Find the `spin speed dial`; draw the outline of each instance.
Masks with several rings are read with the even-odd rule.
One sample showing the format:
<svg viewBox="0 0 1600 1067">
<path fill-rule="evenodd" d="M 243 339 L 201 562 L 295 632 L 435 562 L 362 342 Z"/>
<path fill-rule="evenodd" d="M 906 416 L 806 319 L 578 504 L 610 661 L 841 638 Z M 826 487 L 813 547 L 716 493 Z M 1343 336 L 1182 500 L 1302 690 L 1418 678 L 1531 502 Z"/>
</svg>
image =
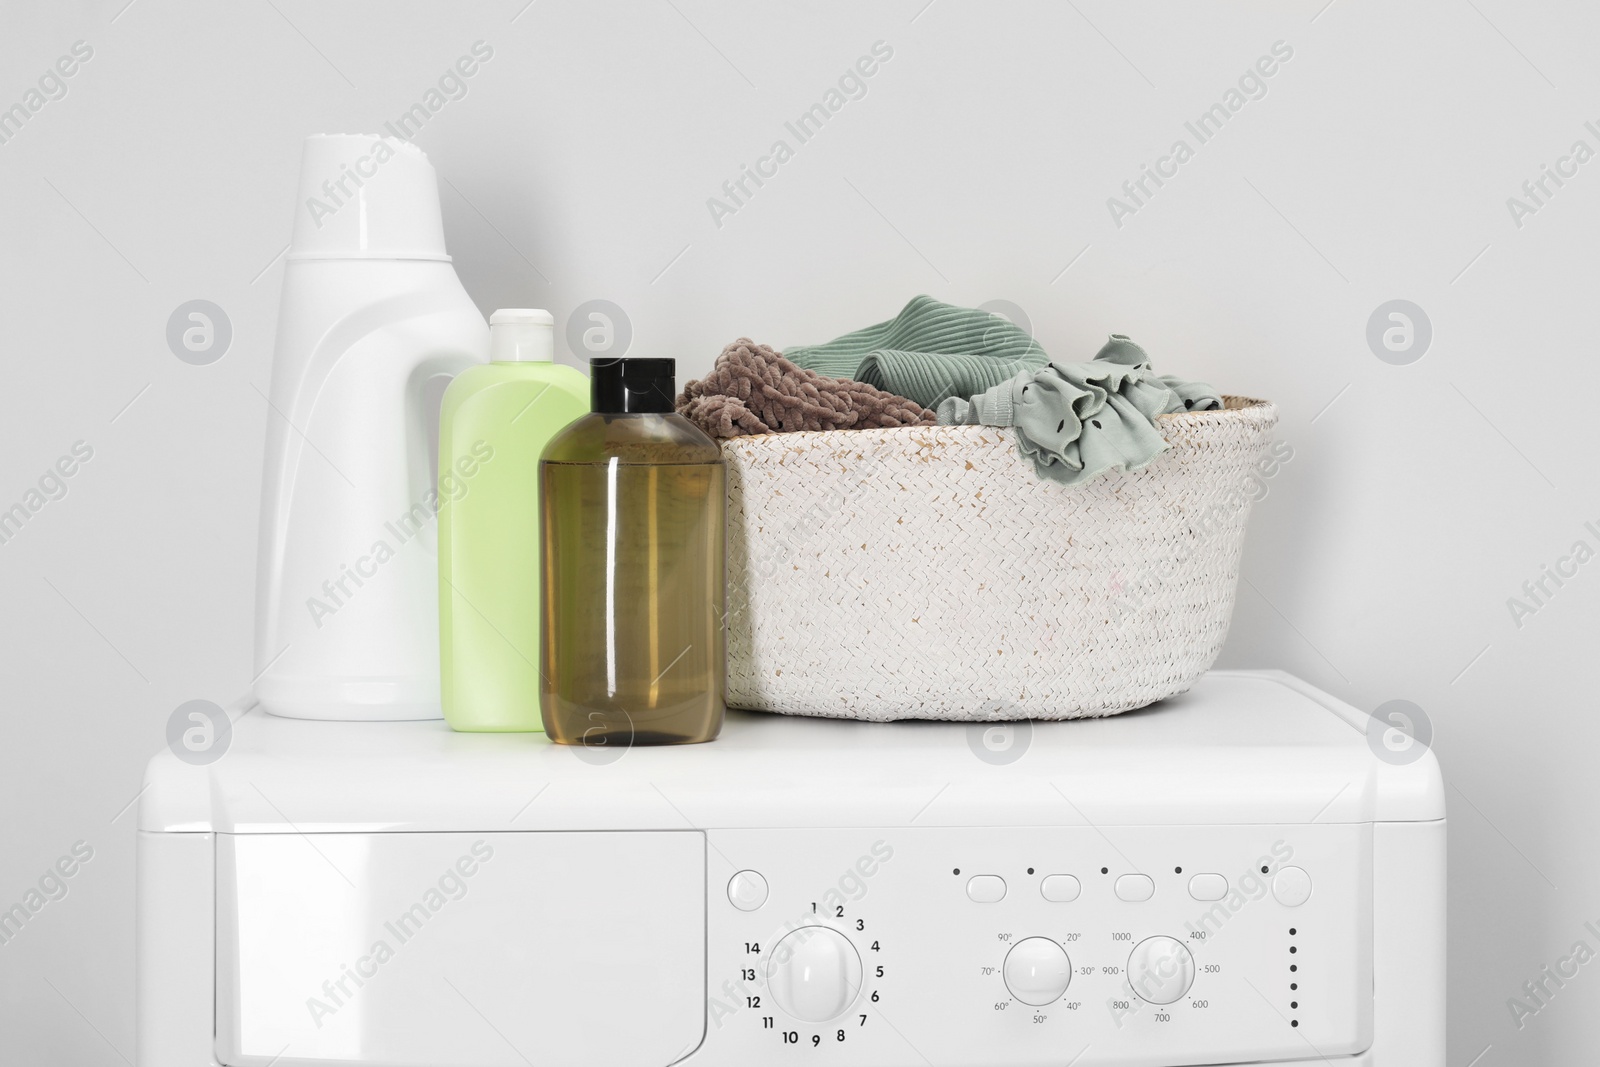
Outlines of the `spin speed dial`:
<svg viewBox="0 0 1600 1067">
<path fill-rule="evenodd" d="M 1134 991 L 1142 1000 L 1155 1005 L 1169 1005 L 1181 999 L 1191 988 L 1195 975 L 1195 965 L 1192 955 L 1186 946 L 1172 937 L 1156 936 L 1144 939 L 1136 945 L 1130 955 L 1127 967 L 1128 980 Z"/>
<path fill-rule="evenodd" d="M 846 1011 L 858 996 L 862 985 L 862 967 L 859 955 L 850 940 L 829 926 L 809 926 L 796 929 L 779 941 L 772 951 L 766 974 L 769 992 L 783 1011 L 798 1020 L 817 1023 L 831 1020 Z"/>
</svg>

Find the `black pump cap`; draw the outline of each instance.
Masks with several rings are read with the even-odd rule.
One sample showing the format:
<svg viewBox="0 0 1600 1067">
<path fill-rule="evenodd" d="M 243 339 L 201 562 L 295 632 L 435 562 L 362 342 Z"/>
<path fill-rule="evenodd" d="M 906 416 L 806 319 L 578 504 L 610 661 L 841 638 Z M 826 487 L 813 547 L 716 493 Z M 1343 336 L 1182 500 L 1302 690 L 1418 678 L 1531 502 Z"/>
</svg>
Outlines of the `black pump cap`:
<svg viewBox="0 0 1600 1067">
<path fill-rule="evenodd" d="M 645 413 L 670 413 L 674 411 L 675 390 L 675 360 L 668 358 L 623 358 L 607 357 L 590 359 L 591 389 L 591 411 L 604 414 Z"/>
</svg>

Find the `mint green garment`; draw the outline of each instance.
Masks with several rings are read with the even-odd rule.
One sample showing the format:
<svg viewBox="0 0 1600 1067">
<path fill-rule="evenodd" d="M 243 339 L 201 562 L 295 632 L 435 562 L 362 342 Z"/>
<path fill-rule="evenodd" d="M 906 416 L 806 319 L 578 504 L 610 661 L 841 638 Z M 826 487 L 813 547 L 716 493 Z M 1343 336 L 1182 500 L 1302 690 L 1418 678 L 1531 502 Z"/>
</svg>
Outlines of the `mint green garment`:
<svg viewBox="0 0 1600 1067">
<path fill-rule="evenodd" d="M 1091 363 L 1054 362 L 1035 370 L 1025 370 L 971 398 L 949 397 L 936 407 L 940 425 L 1015 426 L 1021 455 L 1032 460 L 1038 476 L 1069 485 L 1082 483 L 1112 469 L 1139 470 L 1169 446 L 1154 424 L 1157 414 L 1222 408 L 1221 397 L 1208 385 L 1154 373 L 1145 350 L 1124 336 L 1113 335 Z"/>
<path fill-rule="evenodd" d="M 784 349 L 783 356 L 800 367 L 831 377 L 854 379 L 906 398 L 931 409 L 950 397 L 969 397 L 1012 379 L 1017 373 L 1043 367 L 1049 362 L 1045 351 L 1022 329 L 1001 316 L 977 309 L 960 308 L 923 295 L 913 298 L 894 319 L 847 334 L 825 344 Z"/>
</svg>

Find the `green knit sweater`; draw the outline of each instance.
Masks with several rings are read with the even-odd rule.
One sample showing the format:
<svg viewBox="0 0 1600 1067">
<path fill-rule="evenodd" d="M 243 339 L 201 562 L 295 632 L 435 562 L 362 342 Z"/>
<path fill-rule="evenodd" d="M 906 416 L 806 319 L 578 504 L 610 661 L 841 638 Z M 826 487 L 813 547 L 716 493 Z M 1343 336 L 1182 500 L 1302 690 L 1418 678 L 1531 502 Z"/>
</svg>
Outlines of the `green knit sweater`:
<svg viewBox="0 0 1600 1067">
<path fill-rule="evenodd" d="M 782 355 L 797 365 L 823 375 L 861 381 L 932 409 L 948 397 L 971 397 L 1011 379 L 1020 372 L 1044 367 L 1049 361 L 1045 352 L 1026 332 L 1003 317 L 981 310 L 951 306 L 924 295 L 915 297 L 894 319 L 861 329 L 821 345 L 786 348 Z"/>
</svg>

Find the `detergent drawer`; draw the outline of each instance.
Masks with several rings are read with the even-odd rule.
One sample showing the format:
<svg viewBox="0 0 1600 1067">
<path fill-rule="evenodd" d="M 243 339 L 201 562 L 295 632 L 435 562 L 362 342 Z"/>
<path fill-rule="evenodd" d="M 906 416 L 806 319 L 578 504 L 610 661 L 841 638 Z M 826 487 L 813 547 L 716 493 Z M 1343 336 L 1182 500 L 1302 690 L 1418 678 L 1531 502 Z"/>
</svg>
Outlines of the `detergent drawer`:
<svg viewBox="0 0 1600 1067">
<path fill-rule="evenodd" d="M 306 1067 L 316 1065 L 496 1067 L 541 1062 L 619 1067 L 666 1067 L 699 1046 L 705 1029 L 705 838 L 701 832 L 645 832 L 321 833 L 218 834 L 216 857 L 216 1056 L 227 1067 Z"/>
</svg>

